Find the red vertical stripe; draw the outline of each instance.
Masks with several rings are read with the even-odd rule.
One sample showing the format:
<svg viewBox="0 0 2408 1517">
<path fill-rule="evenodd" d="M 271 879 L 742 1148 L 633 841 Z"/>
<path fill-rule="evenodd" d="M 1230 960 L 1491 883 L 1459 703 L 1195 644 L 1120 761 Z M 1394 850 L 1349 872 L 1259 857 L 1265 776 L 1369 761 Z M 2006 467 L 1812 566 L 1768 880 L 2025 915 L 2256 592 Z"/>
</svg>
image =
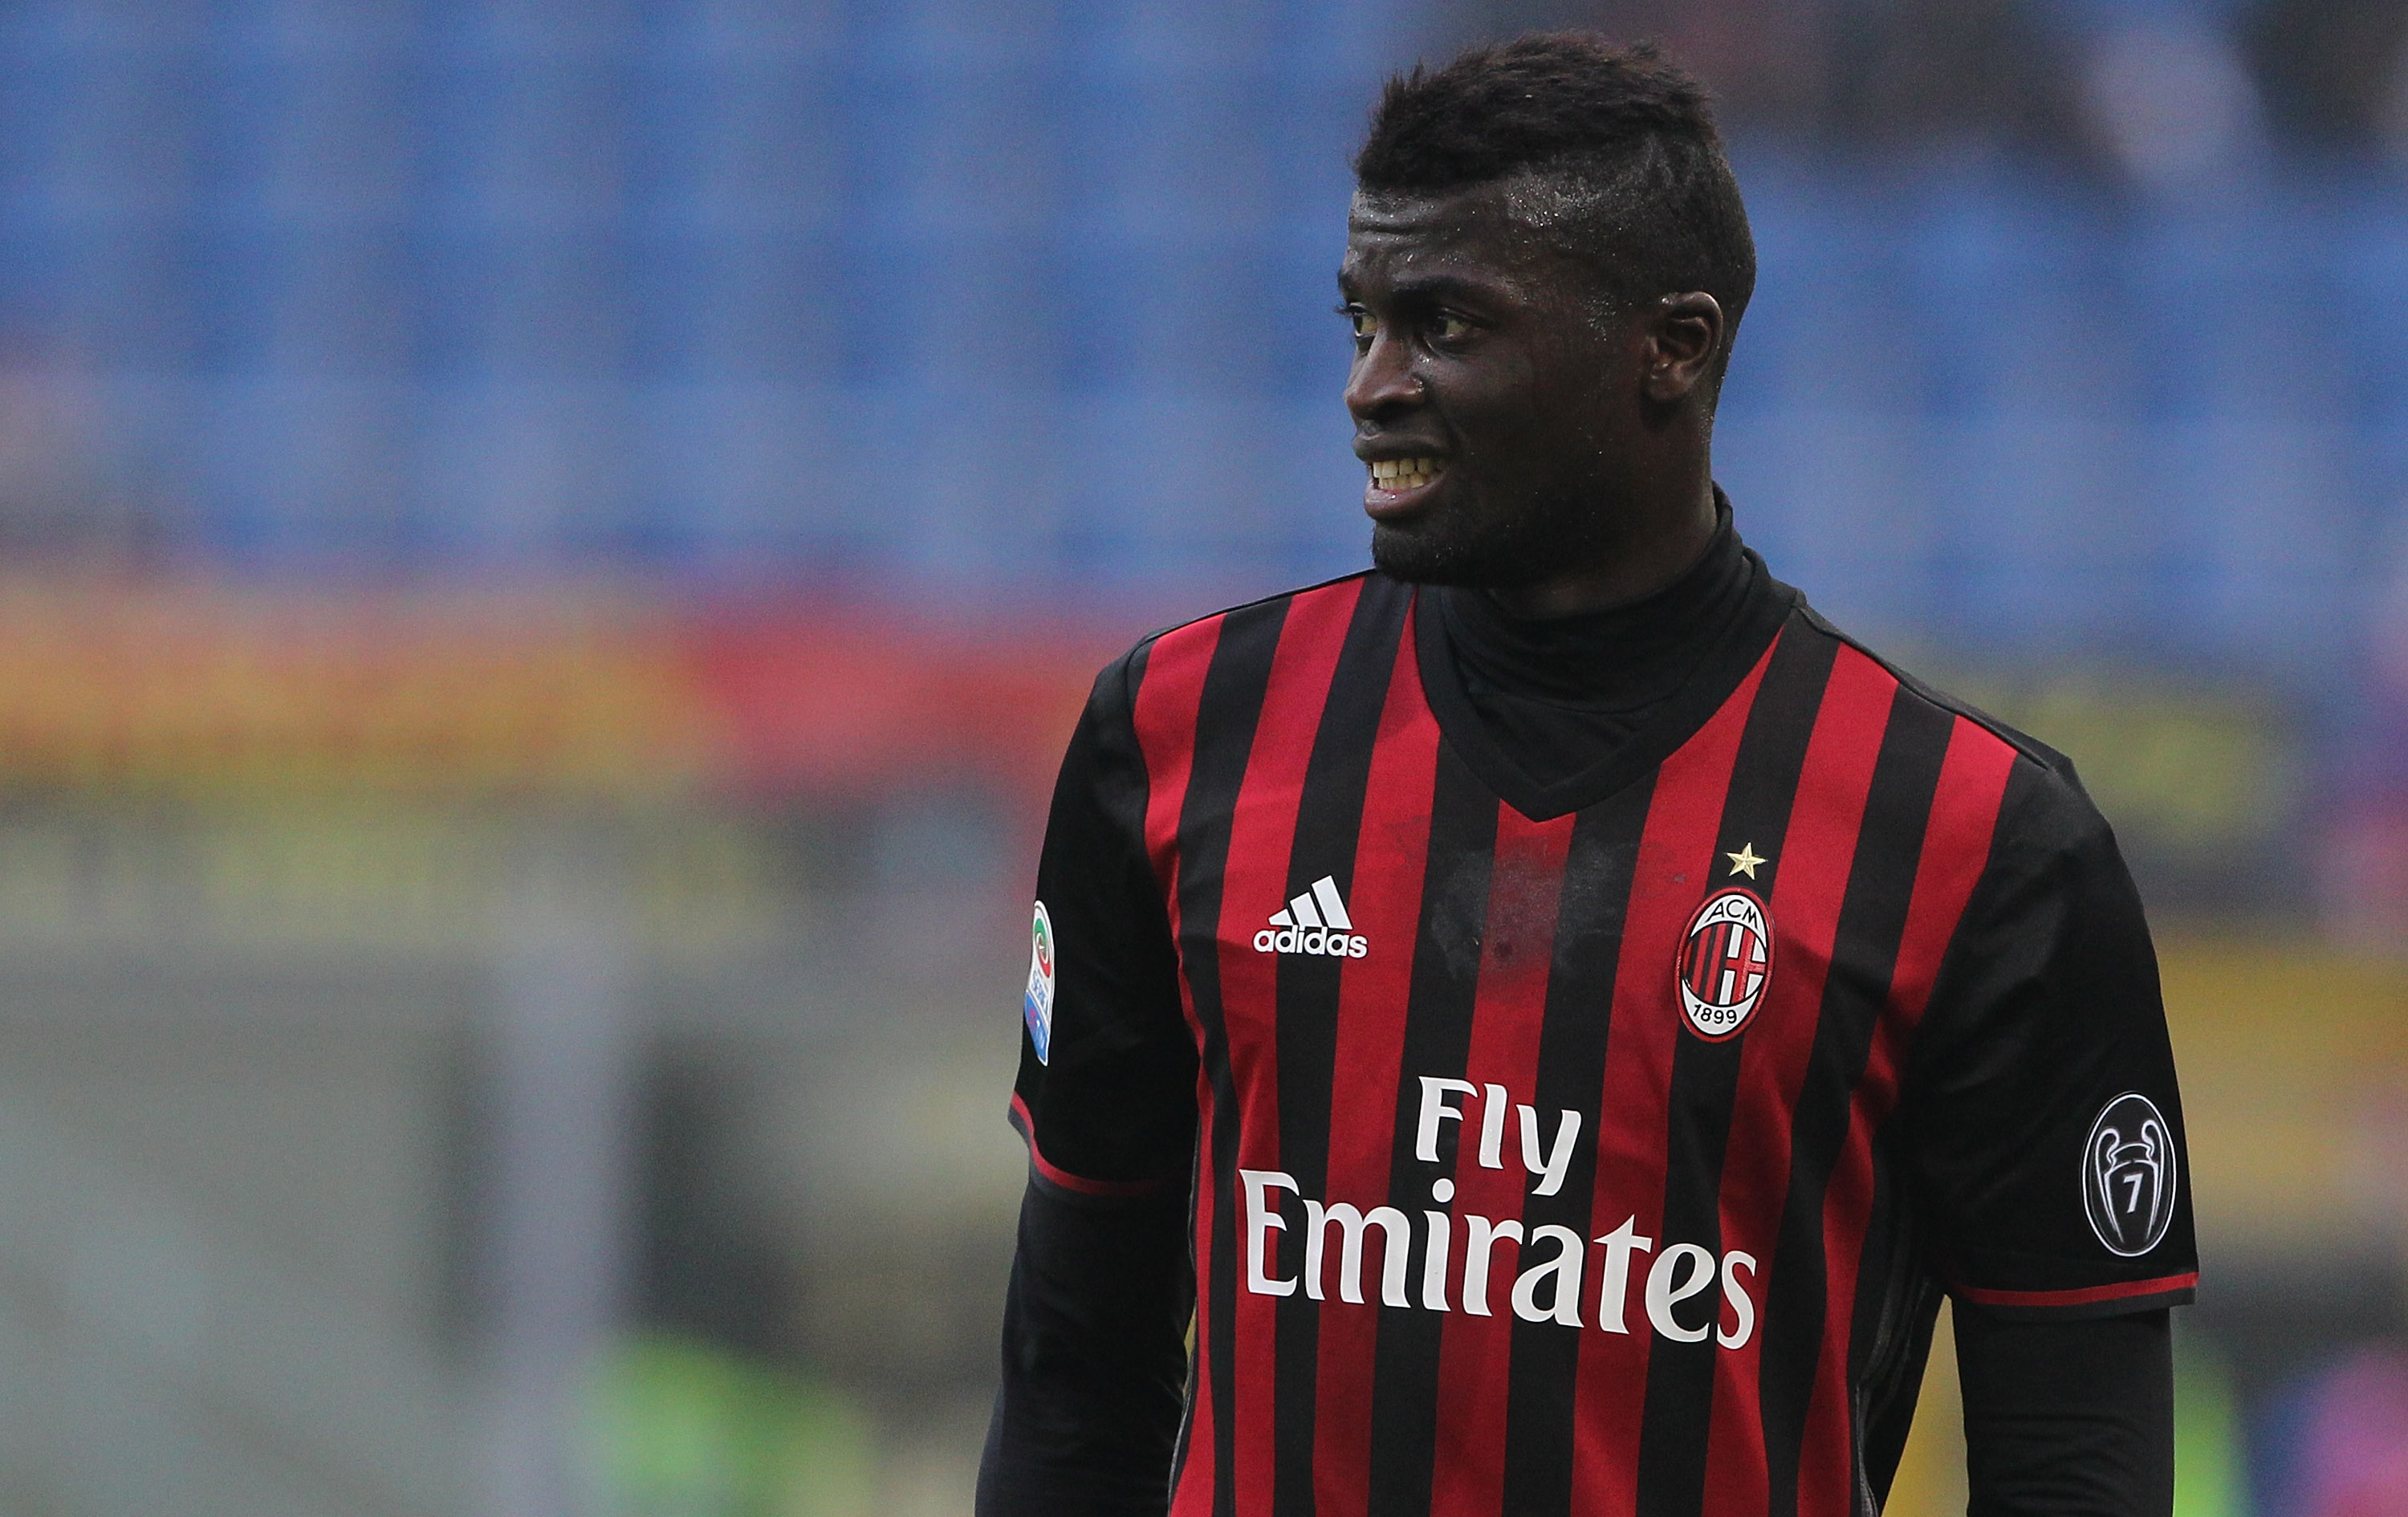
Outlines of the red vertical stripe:
<svg viewBox="0 0 2408 1517">
<path fill-rule="evenodd" d="M 1773 975 L 1745 1037 L 1720 1195 L 1721 1241 L 1726 1252 L 1744 1252 L 1758 1262 L 1748 1292 L 1759 1308 L 1746 1342 L 1718 1353 L 1706 1467 L 1706 1511 L 1749 1513 L 1764 1511 L 1770 1497 L 1759 1387 L 1763 1301 L 1789 1184 L 1793 1121 L 1821 1016 L 1823 994 L 1868 797 L 1898 686 L 1893 677 L 1864 653 L 1842 644 L 1829 677 L 1802 764 L 1786 830 L 1774 859 L 1774 888 L 1767 909 L 1779 941 Z M 1736 1333 L 1738 1314 L 1726 1305 L 1719 1327 Z"/>
<path fill-rule="evenodd" d="M 1178 829 L 1192 772 L 1196 729 L 1205 678 L 1218 642 L 1223 619 L 1217 617 L 1164 633 L 1150 649 L 1134 703 L 1133 721 L 1148 779 L 1145 844 L 1166 901 L 1173 941 L 1179 941 L 1180 917 Z M 1187 1464 L 1179 1476 L 1177 1511 L 1183 1517 L 1203 1517 L 1212 1507 L 1214 1437 L 1209 1356 L 1200 1351 L 1211 1326 L 1209 1292 L 1199 1289 L 1197 1298 L 1197 1381 Z M 1196 1258 L 1206 1260 L 1219 1202 L 1211 1167 L 1200 1166 L 1194 1218 Z M 1210 1079 L 1199 1064 L 1197 1093 L 1201 1134 L 1209 1134 L 1213 1107 Z M 1182 1009 L 1200 1051 L 1203 1041 L 1191 985 L 1181 976 Z"/>
<path fill-rule="evenodd" d="M 1431 1517 L 1496 1517 L 1502 1501 L 1512 1312 L 1511 1299 L 1520 1250 L 1508 1240 L 1493 1247 L 1485 1295 L 1489 1317 L 1469 1313 L 1461 1284 L 1470 1255 L 1464 1217 L 1519 1220 L 1529 1180 L 1511 1104 L 1533 1099 L 1563 875 L 1575 819 L 1571 814 L 1535 823 L 1501 801 L 1465 1077 L 1483 1093 L 1466 1100 L 1455 1171 L 1452 1311 L 1441 1330 Z M 1492 1084 L 1507 1092 L 1498 1169 L 1481 1164 L 1482 1133 L 1497 1117 L 1487 1106 Z"/>
<path fill-rule="evenodd" d="M 1682 1013 L 1662 958 L 1664 943 L 1676 941 L 1711 884 L 1713 846 L 1741 738 L 1773 649 L 1770 647 L 1753 670 L 1701 729 L 1660 766 L 1637 858 L 1617 967 L 1599 1112 L 1591 1235 L 1604 1235 L 1634 1216 L 1640 1234 L 1661 1241 L 1670 1081 Z M 1584 1276 L 1584 1317 L 1575 1393 L 1571 1517 L 1625 1517 L 1633 1510 L 1651 1334 L 1634 1288 L 1625 1316 L 1631 1331 L 1618 1335 L 1598 1329 L 1598 1272 Z M 1633 1283 L 1643 1281 L 1647 1255 L 1632 1260 Z"/>
<path fill-rule="evenodd" d="M 1369 939 L 1369 953 L 1343 966 L 1335 1040 L 1334 1086 L 1326 1175 L 1327 1198 L 1369 1209 L 1388 1195 L 1398 1088 L 1437 765 L 1439 731 L 1422 693 L 1412 627 L 1407 619 L 1373 749 L 1348 905 L 1357 932 Z M 1366 1254 L 1364 1304 L 1348 1304 L 1332 1293 L 1320 1310 L 1314 1453 L 1315 1511 L 1322 1517 L 1366 1517 L 1369 1477 L 1372 1387 L 1381 1306 L 1377 1272 L 1385 1261 Z"/>
<path fill-rule="evenodd" d="M 1295 596 L 1283 623 L 1230 826 L 1218 925 L 1221 1021 L 1239 1125 L 1238 1167 L 1266 1171 L 1279 1168 L 1276 954 L 1256 951 L 1253 937 L 1284 902 L 1296 822 L 1314 738 L 1362 581 L 1358 578 Z M 1276 1298 L 1246 1290 L 1245 1239 L 1240 1237 L 1234 1319 L 1236 1383 L 1230 1389 L 1234 1428 L 1232 1481 L 1236 1511 L 1252 1514 L 1270 1511 L 1274 1481 Z M 1300 1249 L 1276 1249 L 1291 1278 Z"/>
<path fill-rule="evenodd" d="M 1132 720 L 1149 781 L 1145 840 L 1158 880 L 1175 916 L 1177 909 L 1178 826 L 1193 766 L 1197 723 L 1205 681 L 1225 620 L 1218 616 L 1165 632 L 1150 647 L 1133 703 Z"/>
<path fill-rule="evenodd" d="M 1894 1019 L 1892 1054 L 1919 1022 L 1963 911 L 1988 861 L 1999 813 L 2016 754 L 2010 743 L 1961 716 L 1955 724 L 1927 831 L 1889 997 Z"/>
<path fill-rule="evenodd" d="M 1825 1198 L 1824 1227 L 1828 1286 L 1826 1326 L 1803 1439 L 1799 1486 L 1800 1517 L 1846 1517 L 1854 1503 L 1846 1375 L 1861 1247 L 1873 1196 L 1871 1137 L 1895 1108 L 1904 1051 L 1927 1004 L 1945 952 L 1989 856 L 1995 825 L 2016 753 L 2009 744 L 1964 717 L 1956 719 L 1928 823 L 1887 1001 L 1851 1107 L 1849 1131 Z"/>
</svg>

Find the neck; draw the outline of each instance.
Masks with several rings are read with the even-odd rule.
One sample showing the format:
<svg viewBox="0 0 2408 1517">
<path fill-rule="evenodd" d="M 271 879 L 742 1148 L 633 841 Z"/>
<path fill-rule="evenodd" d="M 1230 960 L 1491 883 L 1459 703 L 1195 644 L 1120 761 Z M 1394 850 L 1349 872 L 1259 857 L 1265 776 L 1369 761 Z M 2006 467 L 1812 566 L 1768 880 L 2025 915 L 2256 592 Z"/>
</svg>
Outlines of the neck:
<svg viewBox="0 0 2408 1517">
<path fill-rule="evenodd" d="M 1718 511 L 1710 472 L 1701 462 L 1692 481 L 1670 495 L 1659 509 L 1644 513 L 1636 529 L 1619 537 L 1589 562 L 1531 583 L 1488 590 L 1487 594 L 1504 613 L 1524 620 L 1543 620 L 1598 612 L 1647 597 L 1669 585 L 1700 559 L 1718 528 Z"/>
</svg>

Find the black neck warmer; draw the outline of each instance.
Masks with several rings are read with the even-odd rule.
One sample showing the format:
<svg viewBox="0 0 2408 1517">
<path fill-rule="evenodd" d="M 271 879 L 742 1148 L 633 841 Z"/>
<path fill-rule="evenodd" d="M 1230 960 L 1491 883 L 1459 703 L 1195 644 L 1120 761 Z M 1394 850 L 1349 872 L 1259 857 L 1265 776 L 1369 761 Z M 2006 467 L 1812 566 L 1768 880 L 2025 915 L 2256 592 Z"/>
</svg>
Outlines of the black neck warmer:
<svg viewBox="0 0 2408 1517">
<path fill-rule="evenodd" d="M 1439 609 L 1455 678 L 1493 744 L 1536 786 L 1552 787 L 1593 769 L 1633 737 L 1658 706 L 1680 689 L 1729 627 L 1770 584 L 1763 564 L 1740 542 L 1727 504 L 1717 493 L 1720 524 L 1701 557 L 1670 584 L 1640 600 L 1599 612 L 1530 621 L 1507 615 L 1484 591 L 1441 588 L 1427 597 Z"/>
</svg>

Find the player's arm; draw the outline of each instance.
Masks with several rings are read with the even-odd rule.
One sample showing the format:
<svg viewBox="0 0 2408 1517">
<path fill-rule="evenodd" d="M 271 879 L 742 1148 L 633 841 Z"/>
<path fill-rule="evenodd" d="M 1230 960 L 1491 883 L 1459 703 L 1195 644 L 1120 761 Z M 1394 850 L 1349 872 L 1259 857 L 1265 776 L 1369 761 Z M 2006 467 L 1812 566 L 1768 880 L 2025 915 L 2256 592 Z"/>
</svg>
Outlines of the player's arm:
<svg viewBox="0 0 2408 1517">
<path fill-rule="evenodd" d="M 979 1478 L 977 1517 L 1160 1517 L 1168 1509 L 1168 1481 L 1186 1371 L 1182 1336 L 1191 1296 L 1184 1235 L 1185 1196 L 1111 1206 L 1084 1206 L 1032 1181 L 1023 1199 L 1017 1250 L 1006 1300 L 1003 1372 Z"/>
<path fill-rule="evenodd" d="M 1147 780 L 1131 718 L 1132 663 L 1141 651 L 1106 670 L 1073 737 L 1057 783 L 1039 872 L 1039 897 L 1011 1119 L 1028 1143 L 1031 1164 L 1006 1303 L 1002 1375 L 978 1486 L 978 1517 L 1158 1517 L 1164 1512 L 1187 1370 L 1183 1337 L 1194 1293 L 1183 1229 L 1195 1138 L 1195 1050 L 1183 1018 L 1167 911 L 1143 844 Z"/>
<path fill-rule="evenodd" d="M 1917 1210 L 1931 1263 L 1953 1295 L 1965 1404 L 1971 1517 L 2162 1517 L 2172 1510 L 2173 1440 L 2168 1308 L 2190 1300 L 2197 1277 L 2181 1109 L 2154 954 L 2140 901 L 2110 832 L 2062 762 L 2016 766 L 1987 868 L 1949 953 L 1911 1065 L 1907 1124 Z"/>
<path fill-rule="evenodd" d="M 2161 1517 L 2172 1510 L 2174 1450 L 2171 1335 L 2168 1309 L 2071 1321 L 2013 1321 L 1959 1307 L 1954 1322 L 1968 1449 L 1969 1517 Z"/>
</svg>

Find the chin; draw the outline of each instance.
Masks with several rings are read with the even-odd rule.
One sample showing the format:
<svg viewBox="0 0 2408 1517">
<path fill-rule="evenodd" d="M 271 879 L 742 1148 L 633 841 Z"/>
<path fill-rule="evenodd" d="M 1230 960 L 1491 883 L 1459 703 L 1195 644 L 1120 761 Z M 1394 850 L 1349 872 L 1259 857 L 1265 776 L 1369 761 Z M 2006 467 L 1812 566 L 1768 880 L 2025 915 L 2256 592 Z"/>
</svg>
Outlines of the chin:
<svg viewBox="0 0 2408 1517">
<path fill-rule="evenodd" d="M 1427 525 L 1407 526 L 1375 522 L 1369 547 L 1374 565 L 1383 573 L 1404 583 L 1500 590 L 1533 582 L 1545 576 L 1546 555 L 1527 551 L 1506 534 L 1470 535 L 1430 530 Z"/>
</svg>

